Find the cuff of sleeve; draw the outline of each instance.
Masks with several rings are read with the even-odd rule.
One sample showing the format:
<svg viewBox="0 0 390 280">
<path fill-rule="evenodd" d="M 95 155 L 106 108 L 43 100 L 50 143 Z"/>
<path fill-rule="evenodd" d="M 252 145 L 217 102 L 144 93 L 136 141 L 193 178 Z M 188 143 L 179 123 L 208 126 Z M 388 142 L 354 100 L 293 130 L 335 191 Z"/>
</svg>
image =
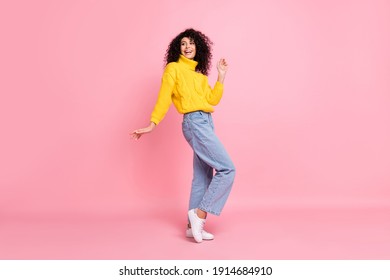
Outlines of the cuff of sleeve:
<svg viewBox="0 0 390 280">
<path fill-rule="evenodd" d="M 224 84 L 218 81 L 216 81 L 215 88 L 219 88 L 223 90 L 224 88 Z"/>
<path fill-rule="evenodd" d="M 157 125 L 158 125 L 160 121 L 156 118 L 155 117 L 151 117 L 151 120 L 150 121 L 156 124 Z"/>
</svg>

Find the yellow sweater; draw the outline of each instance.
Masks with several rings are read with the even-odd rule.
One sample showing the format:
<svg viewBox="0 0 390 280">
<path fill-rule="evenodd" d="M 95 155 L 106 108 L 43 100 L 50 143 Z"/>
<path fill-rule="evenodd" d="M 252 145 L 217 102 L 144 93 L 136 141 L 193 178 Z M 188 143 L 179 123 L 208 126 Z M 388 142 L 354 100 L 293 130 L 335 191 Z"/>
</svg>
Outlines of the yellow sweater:
<svg viewBox="0 0 390 280">
<path fill-rule="evenodd" d="M 223 91 L 223 84 L 217 81 L 213 89 L 209 86 L 207 76 L 204 75 L 195 71 L 198 62 L 188 59 L 181 54 L 177 62 L 172 62 L 167 65 L 164 71 L 161 85 L 157 101 L 151 116 L 151 121 L 158 125 L 165 116 L 172 102 L 173 102 L 178 112 L 183 114 L 199 110 L 207 112 L 214 112 L 213 106 L 217 105 L 221 99 Z"/>
</svg>

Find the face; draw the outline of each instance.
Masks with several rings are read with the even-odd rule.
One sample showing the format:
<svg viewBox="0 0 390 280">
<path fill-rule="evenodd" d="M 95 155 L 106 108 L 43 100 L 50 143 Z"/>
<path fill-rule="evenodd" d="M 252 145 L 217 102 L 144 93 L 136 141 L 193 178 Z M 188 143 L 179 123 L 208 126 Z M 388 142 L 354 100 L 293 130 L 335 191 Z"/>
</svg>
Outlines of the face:
<svg viewBox="0 0 390 280">
<path fill-rule="evenodd" d="M 196 47 L 195 42 L 191 39 L 187 37 L 185 37 L 181 39 L 181 54 L 187 58 L 193 60 L 196 54 Z"/>
</svg>

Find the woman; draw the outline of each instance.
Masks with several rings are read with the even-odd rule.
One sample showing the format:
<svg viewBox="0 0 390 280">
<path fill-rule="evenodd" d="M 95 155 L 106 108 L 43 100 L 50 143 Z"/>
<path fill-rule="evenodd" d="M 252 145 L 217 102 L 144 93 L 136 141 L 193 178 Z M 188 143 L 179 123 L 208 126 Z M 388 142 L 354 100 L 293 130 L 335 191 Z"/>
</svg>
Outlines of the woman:
<svg viewBox="0 0 390 280">
<path fill-rule="evenodd" d="M 210 240 L 215 237 L 203 229 L 208 212 L 219 216 L 229 195 L 235 176 L 235 168 L 228 154 L 214 132 L 214 126 L 211 114 L 214 110 L 213 107 L 219 103 L 223 92 L 223 84 L 228 67 L 226 60 L 221 58 L 217 64 L 218 78 L 213 89 L 209 86 L 207 77 L 212 58 L 211 49 L 212 43 L 208 37 L 202 33 L 193 29 L 187 29 L 175 37 L 168 46 L 165 57 L 165 68 L 157 101 L 151 116 L 150 126 L 132 132 L 132 138 L 138 140 L 143 134 L 152 132 L 165 116 L 172 102 L 179 113 L 183 114 L 182 130 L 185 138 L 193 150 L 193 176 L 188 215 L 189 223 L 186 233 L 186 237 L 192 237 L 198 242 L 205 240 Z"/>
</svg>

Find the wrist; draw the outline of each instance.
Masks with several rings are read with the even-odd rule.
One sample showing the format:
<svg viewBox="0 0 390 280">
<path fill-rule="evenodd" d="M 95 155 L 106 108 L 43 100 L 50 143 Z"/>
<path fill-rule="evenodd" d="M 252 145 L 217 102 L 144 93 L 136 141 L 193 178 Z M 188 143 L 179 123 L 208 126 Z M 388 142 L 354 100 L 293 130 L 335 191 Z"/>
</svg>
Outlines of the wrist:
<svg viewBox="0 0 390 280">
<path fill-rule="evenodd" d="M 219 72 L 218 76 L 218 80 L 217 78 L 218 82 L 223 83 L 225 78 L 225 74 L 220 74 Z"/>
</svg>

